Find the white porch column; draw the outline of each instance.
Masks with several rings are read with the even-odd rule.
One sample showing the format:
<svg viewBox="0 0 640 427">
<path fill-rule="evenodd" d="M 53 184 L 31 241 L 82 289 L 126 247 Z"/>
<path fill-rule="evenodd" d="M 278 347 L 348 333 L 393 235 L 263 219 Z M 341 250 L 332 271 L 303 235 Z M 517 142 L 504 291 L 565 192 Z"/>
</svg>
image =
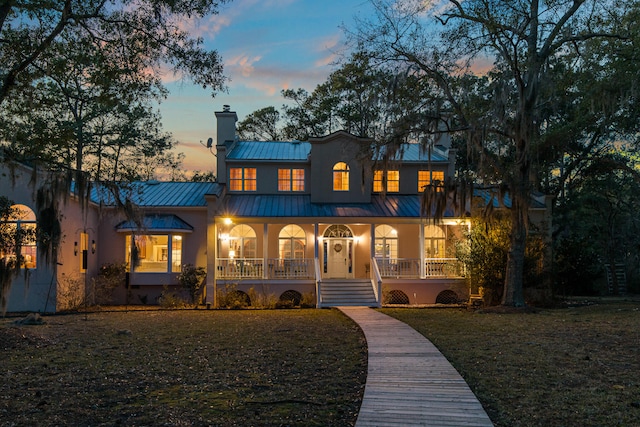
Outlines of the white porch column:
<svg viewBox="0 0 640 427">
<path fill-rule="evenodd" d="M 263 259 L 262 278 L 267 280 L 268 272 L 268 250 L 269 246 L 268 231 L 268 223 L 263 223 Z"/>
<path fill-rule="evenodd" d="M 426 269 L 425 260 L 424 253 L 425 255 L 424 238 L 424 226 L 422 218 L 419 225 L 419 248 L 420 254 L 419 259 L 421 260 L 420 265 L 420 277 L 425 279 L 426 275 Z"/>
<path fill-rule="evenodd" d="M 217 249 L 218 233 L 217 226 L 215 222 L 215 217 L 209 216 L 210 219 L 207 226 L 207 264 L 206 287 L 206 297 L 205 301 L 208 305 L 210 304 L 215 308 L 217 303 L 216 274 L 216 265 Z"/>
</svg>

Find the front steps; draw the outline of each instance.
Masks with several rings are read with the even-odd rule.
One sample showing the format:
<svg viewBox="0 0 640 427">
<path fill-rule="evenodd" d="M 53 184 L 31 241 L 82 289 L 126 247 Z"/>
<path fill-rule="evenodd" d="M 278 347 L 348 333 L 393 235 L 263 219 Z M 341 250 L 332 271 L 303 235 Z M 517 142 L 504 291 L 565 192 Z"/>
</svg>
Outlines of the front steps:
<svg viewBox="0 0 640 427">
<path fill-rule="evenodd" d="M 326 279 L 321 281 L 319 285 L 320 293 L 320 302 L 319 307 L 352 306 L 378 307 L 379 305 L 374 293 L 371 280 L 367 279 Z"/>
</svg>

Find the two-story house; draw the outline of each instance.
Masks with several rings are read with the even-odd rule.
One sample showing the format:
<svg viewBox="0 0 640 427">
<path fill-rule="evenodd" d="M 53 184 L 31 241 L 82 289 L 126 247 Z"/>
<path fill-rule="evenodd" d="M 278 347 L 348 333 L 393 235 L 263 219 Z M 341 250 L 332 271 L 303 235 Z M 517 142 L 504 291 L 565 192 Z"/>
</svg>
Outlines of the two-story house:
<svg viewBox="0 0 640 427">
<path fill-rule="evenodd" d="M 206 198 L 214 228 L 208 250 L 207 269 L 216 273 L 208 276 L 209 296 L 231 283 L 243 292 L 251 287 L 268 290 L 279 295 L 287 292 L 314 293 L 319 307 L 342 304 L 380 305 L 383 301 L 409 304 L 429 304 L 437 301 L 450 302 L 467 299 L 463 267 L 455 257 L 455 243 L 464 239 L 464 231 L 470 226 L 466 216 L 450 210 L 442 221 L 435 224 L 423 215 L 421 193 L 425 186 L 434 181 L 441 181 L 454 172 L 455 154 L 445 136 L 428 151 L 415 144 L 406 144 L 393 161 L 384 166 L 371 155 L 371 140 L 340 132 L 307 141 L 239 141 L 235 134 L 236 114 L 226 107 L 217 114 L 217 181 L 224 189 L 220 194 Z"/>
<path fill-rule="evenodd" d="M 217 124 L 216 163 L 217 183 L 139 181 L 119 190 L 117 197 L 130 200 L 139 208 L 137 219 L 125 216 L 114 202 L 115 195 L 96 185 L 86 207 L 70 192 L 70 203 L 60 203 L 61 244 L 55 266 L 48 265 L 38 258 L 35 243 L 23 248 L 28 254 L 31 282 L 21 276 L 15 278 L 6 303 L 9 311 L 57 311 L 69 307 L 69 295 L 90 301 L 94 277 L 104 264 L 127 264 L 126 281 L 113 292 L 113 303 L 156 303 L 162 292 L 178 286 L 178 276 L 185 263 L 206 268 L 206 303 L 216 306 L 218 294 L 232 288 L 249 296 L 250 291 L 292 299 L 312 296 L 319 308 L 337 305 L 426 304 L 455 302 L 469 298 L 463 265 L 456 258 L 456 245 L 465 241 L 469 205 L 447 209 L 444 219 L 435 223 L 425 217 L 422 190 L 432 182 L 443 181 L 454 172 L 455 153 L 445 135 L 427 151 L 416 144 L 407 144 L 384 167 L 369 149 L 373 141 L 341 131 L 307 141 L 241 141 L 236 136 L 237 114 L 227 106 L 216 114 Z M 23 166 L 8 167 L 3 163 L 1 192 L 25 210 L 25 218 L 16 220 L 16 226 L 36 226 L 40 221 L 32 172 Z M 532 213 L 543 214 L 546 205 L 534 201 Z"/>
</svg>

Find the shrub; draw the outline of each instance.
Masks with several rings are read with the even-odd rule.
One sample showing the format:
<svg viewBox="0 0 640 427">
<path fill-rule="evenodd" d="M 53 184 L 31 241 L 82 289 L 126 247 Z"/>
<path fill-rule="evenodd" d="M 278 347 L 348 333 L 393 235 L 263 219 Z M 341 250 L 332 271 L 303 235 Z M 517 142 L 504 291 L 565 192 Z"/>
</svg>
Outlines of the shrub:
<svg viewBox="0 0 640 427">
<path fill-rule="evenodd" d="M 186 306 L 184 299 L 180 295 L 173 291 L 171 291 L 167 285 L 164 285 L 160 296 L 158 300 L 161 307 L 166 308 L 181 308 Z"/>
<path fill-rule="evenodd" d="M 100 267 L 98 276 L 92 279 L 92 288 L 94 304 L 106 304 L 111 302 L 112 300 L 114 290 L 125 282 L 126 272 L 126 263 L 106 263 Z"/>
<path fill-rule="evenodd" d="M 472 293 L 479 293 L 482 288 L 483 302 L 487 305 L 494 305 L 499 304 L 502 298 L 508 254 L 510 246 L 510 219 L 505 216 L 498 216 L 489 223 L 477 220 L 473 222 L 468 238 L 468 243 L 462 242 L 456 246 L 456 257 L 464 263 L 472 285 Z M 524 287 L 532 287 L 539 283 L 543 273 L 541 267 L 544 256 L 545 246 L 541 238 L 533 234 L 529 234 L 525 250 L 524 277 Z"/>
<path fill-rule="evenodd" d="M 226 284 L 225 289 L 218 292 L 218 306 L 222 308 L 227 308 L 236 309 L 245 308 L 251 305 L 251 302 L 248 295 L 241 291 L 237 290 L 237 284 Z"/>
<path fill-rule="evenodd" d="M 182 266 L 182 271 L 178 276 L 178 280 L 182 288 L 188 291 L 191 298 L 191 302 L 196 305 L 201 301 L 202 295 L 202 289 L 206 276 L 206 270 L 202 267 L 196 267 L 191 264 L 186 264 Z"/>
</svg>

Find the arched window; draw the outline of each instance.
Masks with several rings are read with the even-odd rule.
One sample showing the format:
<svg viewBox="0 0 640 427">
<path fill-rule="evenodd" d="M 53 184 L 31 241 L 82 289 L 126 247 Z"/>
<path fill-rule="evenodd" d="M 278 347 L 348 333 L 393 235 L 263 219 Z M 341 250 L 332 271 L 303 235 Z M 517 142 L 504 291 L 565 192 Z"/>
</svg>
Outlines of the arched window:
<svg viewBox="0 0 640 427">
<path fill-rule="evenodd" d="M 281 229 L 279 236 L 279 257 L 282 259 L 301 259 L 305 257 L 306 235 L 303 229 L 299 225 L 290 224 Z"/>
<path fill-rule="evenodd" d="M 445 258 L 445 250 L 446 234 L 442 227 L 431 224 L 425 226 L 424 230 L 425 246 L 424 244 L 425 258 Z"/>
<path fill-rule="evenodd" d="M 233 227 L 229 233 L 229 258 L 256 258 L 257 254 L 256 255 L 257 241 L 255 231 L 249 225 L 241 224 Z"/>
<path fill-rule="evenodd" d="M 339 162 L 334 165 L 333 170 L 333 191 L 349 191 L 349 166 L 344 162 Z"/>
<path fill-rule="evenodd" d="M 335 224 L 328 227 L 324 232 L 323 237 L 328 238 L 352 238 L 353 234 L 350 228 L 344 225 L 339 224 Z"/>
<path fill-rule="evenodd" d="M 397 230 L 388 225 L 376 225 L 375 232 L 375 257 L 385 259 L 394 258 L 398 258 L 398 245 Z"/>
<path fill-rule="evenodd" d="M 34 212 L 26 205 L 17 204 L 11 206 L 8 210 L 3 213 L 0 224 L 0 257 L 12 264 L 17 261 L 21 268 L 35 268 L 37 256 L 36 231 L 36 217 Z M 16 246 L 20 246 L 20 252 L 16 255 Z"/>
</svg>

